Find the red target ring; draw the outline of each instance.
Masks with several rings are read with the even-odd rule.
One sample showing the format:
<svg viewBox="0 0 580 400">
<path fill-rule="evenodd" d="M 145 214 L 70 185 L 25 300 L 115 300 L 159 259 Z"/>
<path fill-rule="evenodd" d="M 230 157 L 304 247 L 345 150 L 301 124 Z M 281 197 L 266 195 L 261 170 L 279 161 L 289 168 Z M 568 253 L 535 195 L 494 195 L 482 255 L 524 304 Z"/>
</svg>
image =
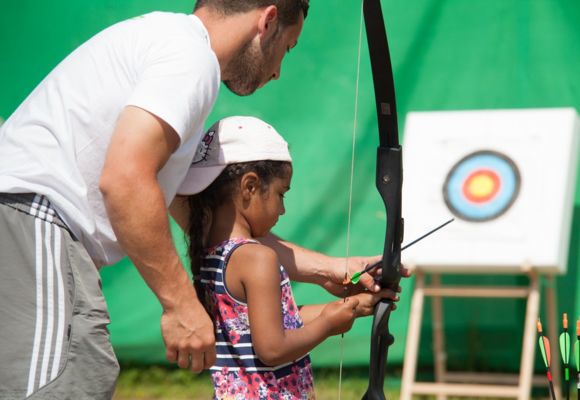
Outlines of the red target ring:
<svg viewBox="0 0 580 400">
<path fill-rule="evenodd" d="M 495 171 L 488 169 L 479 169 L 472 172 L 466 179 L 462 187 L 462 192 L 466 199 L 474 203 L 484 203 L 494 198 L 500 190 L 501 184 L 500 178 Z"/>
<path fill-rule="evenodd" d="M 458 217 L 468 221 L 479 222 L 490 221 L 502 215 L 512 206 L 519 194 L 521 176 L 515 163 L 507 155 L 491 150 L 481 150 L 467 155 L 461 159 L 452 167 L 447 176 L 442 189 L 445 202 L 451 212 Z"/>
</svg>

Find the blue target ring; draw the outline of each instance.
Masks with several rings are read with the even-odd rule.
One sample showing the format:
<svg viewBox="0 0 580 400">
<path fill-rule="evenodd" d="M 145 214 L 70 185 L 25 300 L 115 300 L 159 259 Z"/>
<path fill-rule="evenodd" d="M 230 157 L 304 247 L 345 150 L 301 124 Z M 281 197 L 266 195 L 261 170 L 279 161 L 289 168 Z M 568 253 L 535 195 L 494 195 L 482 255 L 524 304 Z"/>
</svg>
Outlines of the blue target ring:
<svg viewBox="0 0 580 400">
<path fill-rule="evenodd" d="M 521 176 L 515 163 L 505 155 L 494 151 L 484 150 L 467 155 L 455 164 L 447 175 L 443 188 L 443 194 L 445 202 L 450 211 L 457 217 L 467 221 L 480 222 L 492 220 L 505 213 L 515 201 L 519 193 L 521 182 Z"/>
</svg>

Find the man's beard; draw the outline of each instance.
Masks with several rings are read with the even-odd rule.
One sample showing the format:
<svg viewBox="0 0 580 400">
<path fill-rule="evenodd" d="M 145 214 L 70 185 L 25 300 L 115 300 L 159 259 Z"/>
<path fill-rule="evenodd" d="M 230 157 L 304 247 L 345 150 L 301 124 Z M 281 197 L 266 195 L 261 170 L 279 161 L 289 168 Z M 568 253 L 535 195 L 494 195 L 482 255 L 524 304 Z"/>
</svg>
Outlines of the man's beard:
<svg viewBox="0 0 580 400">
<path fill-rule="evenodd" d="M 269 59 L 272 51 L 272 45 L 274 36 L 262 44 L 261 49 L 251 41 L 245 44 L 229 64 L 226 72 L 231 77 L 223 82 L 229 90 L 238 95 L 245 96 L 252 94 L 264 83 L 265 75 L 264 71 L 265 67 L 265 61 Z"/>
</svg>

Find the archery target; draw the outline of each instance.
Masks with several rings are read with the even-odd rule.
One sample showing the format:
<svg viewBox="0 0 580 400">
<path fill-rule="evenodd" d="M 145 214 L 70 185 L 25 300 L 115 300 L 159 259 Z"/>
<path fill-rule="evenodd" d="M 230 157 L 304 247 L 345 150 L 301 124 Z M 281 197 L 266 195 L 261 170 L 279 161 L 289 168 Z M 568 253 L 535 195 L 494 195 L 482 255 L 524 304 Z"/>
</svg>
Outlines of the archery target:
<svg viewBox="0 0 580 400">
<path fill-rule="evenodd" d="M 507 211 L 517 198 L 520 186 L 520 173 L 515 163 L 507 156 L 498 152 L 487 150 L 483 150 L 467 155 L 453 166 L 446 178 L 443 187 L 443 194 L 446 205 L 453 214 L 459 218 L 469 221 L 479 222 L 488 221 L 498 217 Z"/>
<path fill-rule="evenodd" d="M 435 270 L 439 272 L 512 273 L 532 268 L 551 273 L 566 272 L 576 183 L 576 174 L 580 140 L 580 121 L 574 108 L 556 109 L 485 110 L 409 113 L 406 118 L 403 148 L 404 177 L 402 210 L 405 221 L 404 245 L 454 216 L 456 221 L 402 252 L 402 262 L 409 266 Z"/>
</svg>

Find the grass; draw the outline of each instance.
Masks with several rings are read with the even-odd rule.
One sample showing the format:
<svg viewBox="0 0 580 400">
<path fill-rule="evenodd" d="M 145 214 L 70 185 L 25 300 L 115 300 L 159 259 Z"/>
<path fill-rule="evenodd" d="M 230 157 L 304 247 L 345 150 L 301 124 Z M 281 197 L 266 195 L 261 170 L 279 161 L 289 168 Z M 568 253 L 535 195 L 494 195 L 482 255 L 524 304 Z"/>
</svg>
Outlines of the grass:
<svg viewBox="0 0 580 400">
<path fill-rule="evenodd" d="M 193 400 L 207 400 L 212 398 L 213 390 L 209 375 L 206 371 L 198 376 L 188 371 L 159 366 L 142 367 L 124 366 L 122 370 L 113 400 L 180 400 L 184 399 Z M 344 400 L 359 399 L 367 388 L 368 378 L 365 371 L 360 370 L 345 370 L 343 374 L 341 393 Z M 317 400 L 336 400 L 338 396 L 338 380 L 339 375 L 337 370 L 315 370 L 315 385 Z M 389 386 L 393 386 L 393 390 L 386 390 L 387 399 L 398 399 L 399 395 L 398 388 L 400 384 L 399 378 L 391 383 L 388 377 Z"/>
<path fill-rule="evenodd" d="M 185 370 L 180 370 L 173 367 L 159 366 L 123 366 L 113 400 L 207 400 L 212 398 L 213 390 L 208 371 L 198 375 Z M 343 372 L 341 394 L 343 400 L 359 399 L 366 390 L 368 382 L 368 377 L 366 369 L 348 369 Z M 318 400 L 337 400 L 339 375 L 337 369 L 315 370 L 315 387 Z M 387 399 L 394 400 L 399 398 L 400 376 L 387 376 L 386 380 L 387 386 L 385 393 Z M 547 399 L 546 394 L 533 396 L 534 399 Z M 416 397 L 422 400 L 435 400 L 432 396 Z M 576 399 L 573 387 L 571 399 Z M 539 393 L 545 393 L 542 387 Z M 449 396 L 449 400 L 458 398 Z"/>
</svg>

